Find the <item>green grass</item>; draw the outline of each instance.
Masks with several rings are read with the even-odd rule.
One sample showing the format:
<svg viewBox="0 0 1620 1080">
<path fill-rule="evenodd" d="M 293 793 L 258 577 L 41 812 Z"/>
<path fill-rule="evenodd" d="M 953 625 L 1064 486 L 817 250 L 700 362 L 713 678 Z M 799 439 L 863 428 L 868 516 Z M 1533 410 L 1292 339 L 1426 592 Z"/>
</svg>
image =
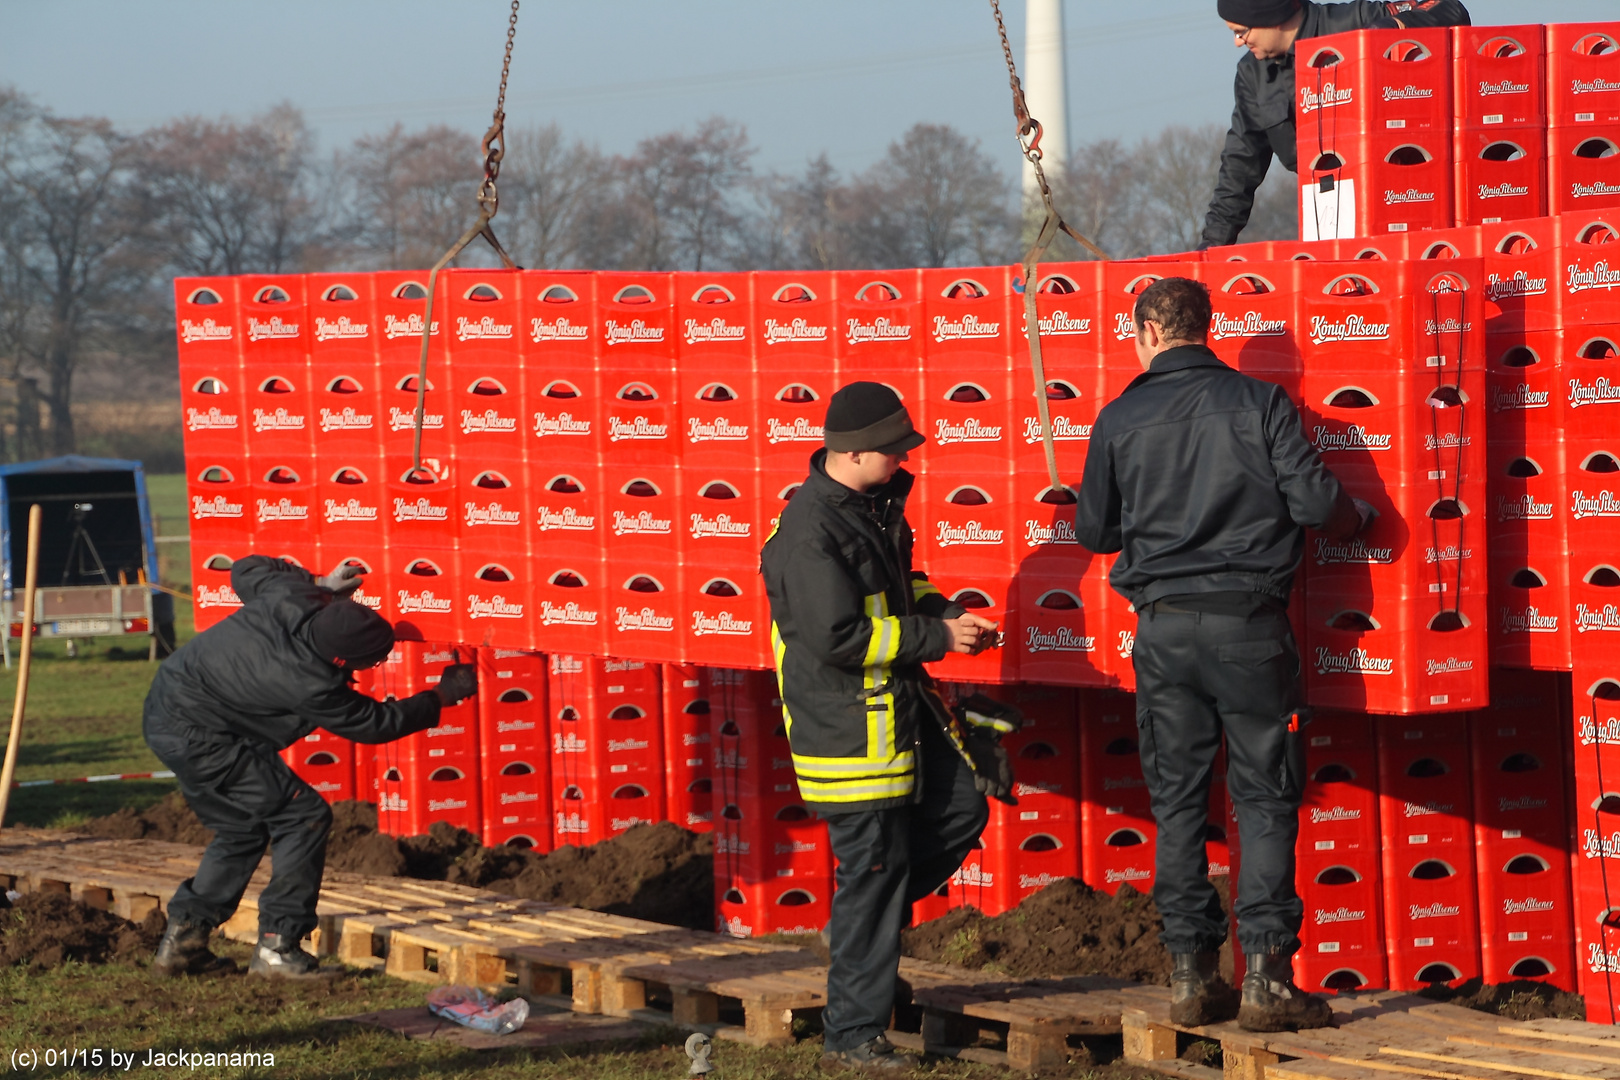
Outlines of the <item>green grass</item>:
<svg viewBox="0 0 1620 1080">
<path fill-rule="evenodd" d="M 409 1041 L 382 1030 L 339 1021 L 341 1016 L 422 1004 L 425 987 L 376 974 L 355 972 L 311 983 L 232 976 L 157 982 L 142 964 L 72 965 L 39 974 L 21 968 L 0 970 L 0 1045 L 8 1065 L 12 1049 L 114 1048 L 143 1062 L 149 1049 L 206 1053 L 251 1050 L 274 1054 L 272 1068 L 164 1069 L 212 1078 L 316 1076 L 356 1080 L 448 1080 L 481 1076 L 503 1080 L 636 1080 L 684 1077 L 689 1067 L 680 1031 L 654 1028 L 638 1042 L 568 1049 L 469 1051 L 439 1042 Z M 820 1039 L 811 1037 L 788 1049 L 759 1049 L 718 1041 L 711 1057 L 722 1080 L 811 1080 L 819 1076 Z M 915 1075 L 951 1080 L 1007 1080 L 1003 1068 L 948 1061 L 926 1063 Z M 1043 1075 L 1061 1079 L 1137 1080 L 1151 1074 L 1115 1066 L 1098 1068 L 1076 1064 Z M 89 1077 L 112 1075 L 112 1068 L 47 1069 L 42 1058 L 36 1076 Z M 229 944 L 222 951 L 245 963 L 247 949 Z M 157 1071 L 136 1066 L 127 1075 L 154 1075 Z"/>
<path fill-rule="evenodd" d="M 189 532 L 189 517 L 187 510 L 186 477 L 182 474 L 149 474 L 146 478 L 154 535 L 160 537 L 186 536 Z M 172 588 L 190 590 L 189 543 L 158 543 L 160 582 Z"/>
</svg>

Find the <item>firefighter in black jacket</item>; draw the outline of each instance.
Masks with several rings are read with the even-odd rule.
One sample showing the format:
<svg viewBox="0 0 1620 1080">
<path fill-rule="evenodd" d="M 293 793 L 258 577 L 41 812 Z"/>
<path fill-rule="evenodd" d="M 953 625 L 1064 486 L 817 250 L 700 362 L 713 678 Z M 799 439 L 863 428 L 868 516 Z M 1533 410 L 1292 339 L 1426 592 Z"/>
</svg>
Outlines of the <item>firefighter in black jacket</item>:
<svg viewBox="0 0 1620 1080">
<path fill-rule="evenodd" d="M 1373 509 L 1347 495 L 1304 437 L 1298 411 L 1280 387 L 1230 370 L 1205 345 L 1212 311 L 1206 286 L 1172 277 L 1145 289 L 1135 305 L 1136 350 L 1145 372 L 1099 413 L 1090 442 L 1077 504 L 1077 539 L 1092 552 L 1118 554 L 1110 585 L 1133 603 L 1139 620 L 1134 646 L 1140 755 L 1158 830 L 1154 898 L 1166 926 L 1161 939 L 1174 958 L 1171 1016 L 1180 1024 L 1200 1025 L 1237 1017 L 1250 1030 L 1273 1031 L 1326 1025 L 1331 1015 L 1325 1000 L 1303 993 L 1290 979 L 1303 911 L 1293 878 L 1304 763 L 1298 653 L 1286 610 L 1307 526 L 1344 540 L 1366 525 Z M 1227 787 L 1236 808 L 1243 855 L 1237 889 L 1237 931 L 1246 965 L 1240 1004 L 1217 972 L 1217 950 L 1226 937 L 1226 920 L 1208 875 L 1205 841 L 1212 767 L 1224 737 L 1227 753 Z"/>
<path fill-rule="evenodd" d="M 1323 4 L 1307 0 L 1219 0 L 1218 12 L 1234 35 L 1234 43 L 1250 52 L 1239 62 L 1235 85 L 1235 108 L 1222 153 L 1219 177 L 1202 236 L 1200 248 L 1233 244 L 1249 220 L 1255 193 L 1267 175 L 1274 154 L 1290 172 L 1298 173 L 1295 118 L 1295 45 L 1298 40 L 1369 28 L 1405 28 L 1470 25 L 1470 14 L 1459 0 L 1360 0 Z"/>
<path fill-rule="evenodd" d="M 824 448 L 812 457 L 809 477 L 792 498 L 762 552 L 762 568 L 771 609 L 773 645 L 798 788 L 807 807 L 825 818 L 838 868 L 827 938 L 830 950 L 823 1067 L 908 1068 L 884 1036 L 892 1012 L 902 929 L 908 922 L 910 904 L 940 887 L 961 864 L 989 820 L 984 796 L 1009 797 L 1012 773 L 998 735 L 1017 728 L 1017 712 L 976 695 L 953 711 L 947 710 L 921 666 L 953 652 L 973 654 L 995 643 L 995 625 L 950 602 L 911 565 L 912 534 L 904 509 L 915 478 L 900 465 L 924 441 L 894 391 L 879 383 L 857 382 L 841 388 L 828 403 Z"/>
<path fill-rule="evenodd" d="M 437 688 L 400 701 L 379 702 L 353 689 L 349 674 L 386 660 L 395 640 L 388 621 L 345 596 L 362 584 L 357 566 L 343 566 L 321 580 L 284 560 L 249 555 L 231 566 L 231 583 L 243 607 L 169 656 L 155 677 L 143 709 L 143 731 L 149 747 L 175 773 L 188 805 L 214 834 L 195 875 L 182 883 L 169 904 L 167 928 L 154 960 L 154 972 L 164 976 L 235 968 L 233 963 L 208 951 L 209 934 L 232 916 L 269 843 L 273 876 L 259 898 L 260 935 L 249 971 L 262 974 L 309 975 L 318 963 L 298 944 L 317 925 L 316 910 L 332 813 L 322 796 L 290 770 L 277 754 L 318 727 L 359 743 L 384 743 L 436 726 L 441 709 L 475 693 L 476 675 L 472 664 L 449 667 Z"/>
</svg>

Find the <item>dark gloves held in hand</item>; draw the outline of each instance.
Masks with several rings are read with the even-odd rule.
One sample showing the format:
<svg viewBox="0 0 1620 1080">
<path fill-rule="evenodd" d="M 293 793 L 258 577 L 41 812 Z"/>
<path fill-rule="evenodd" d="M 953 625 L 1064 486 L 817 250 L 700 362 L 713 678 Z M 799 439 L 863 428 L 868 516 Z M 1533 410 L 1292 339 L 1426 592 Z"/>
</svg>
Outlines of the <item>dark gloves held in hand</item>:
<svg viewBox="0 0 1620 1080">
<path fill-rule="evenodd" d="M 976 693 L 956 704 L 956 715 L 968 731 L 978 731 L 995 738 L 1021 730 L 1024 720 L 1023 715 L 1016 707 L 996 701 L 982 694 Z"/>
<path fill-rule="evenodd" d="M 471 664 L 453 664 L 445 669 L 436 690 L 442 704 L 446 707 L 452 706 L 476 694 L 478 689 L 476 667 Z"/>
<path fill-rule="evenodd" d="M 1010 806 L 1018 805 L 1012 794 L 1014 780 L 1011 762 L 1008 753 L 998 740 L 977 730 L 970 730 L 964 740 L 964 746 L 973 763 L 975 789 L 988 797 L 997 799 Z"/>
</svg>

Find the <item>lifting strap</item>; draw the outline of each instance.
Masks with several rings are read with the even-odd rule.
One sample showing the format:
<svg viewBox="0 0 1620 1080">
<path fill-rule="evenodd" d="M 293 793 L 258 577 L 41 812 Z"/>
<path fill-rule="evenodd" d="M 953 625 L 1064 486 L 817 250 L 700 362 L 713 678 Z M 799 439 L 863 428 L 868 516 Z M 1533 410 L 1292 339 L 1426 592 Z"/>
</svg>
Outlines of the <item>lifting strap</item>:
<svg viewBox="0 0 1620 1080">
<path fill-rule="evenodd" d="M 1039 284 L 1038 264 L 1061 230 L 1098 259 L 1107 260 L 1108 256 L 1101 248 L 1069 226 L 1055 207 L 1051 190 L 1043 169 L 1040 145 L 1043 127 L 1030 115 L 1016 67 L 998 0 L 990 0 L 1010 81 L 1019 145 L 1024 156 L 1033 166 L 1044 208 L 1044 220 L 1035 240 L 1024 256 L 1022 267 L 1025 316 L 1035 394 L 1049 479 L 1053 489 L 1063 489 L 1056 462 L 1041 346 L 1037 304 Z"/>
<path fill-rule="evenodd" d="M 422 469 L 421 444 L 424 417 L 430 343 L 433 332 L 433 309 L 437 276 L 474 238 L 481 236 L 489 243 L 508 270 L 519 268 L 501 245 L 492 228 L 492 221 L 498 210 L 497 180 L 504 153 L 504 104 L 520 0 L 512 0 L 497 100 L 491 125 L 483 138 L 484 176 L 477 193 L 480 212 L 475 221 L 432 267 L 427 284 L 426 311 L 423 325 L 414 419 L 413 472 Z"/>
</svg>

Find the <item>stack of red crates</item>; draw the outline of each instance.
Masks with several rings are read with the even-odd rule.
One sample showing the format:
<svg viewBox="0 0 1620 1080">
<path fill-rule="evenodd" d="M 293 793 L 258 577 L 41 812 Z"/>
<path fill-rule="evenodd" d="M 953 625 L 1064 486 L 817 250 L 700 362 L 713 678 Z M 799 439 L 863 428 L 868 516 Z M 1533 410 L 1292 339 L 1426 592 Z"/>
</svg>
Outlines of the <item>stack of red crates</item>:
<svg viewBox="0 0 1620 1080">
<path fill-rule="evenodd" d="M 713 827 L 713 793 L 711 747 L 713 740 L 710 724 L 710 705 L 705 693 L 702 670 L 695 665 L 664 665 L 662 676 L 662 702 L 666 807 L 667 819 L 692 831 L 710 831 Z"/>
<path fill-rule="evenodd" d="M 1318 540 L 1308 567 L 1303 633 L 1308 697 L 1318 707 L 1389 713 L 1453 712 L 1483 705 L 1487 695 L 1486 578 L 1483 519 L 1484 457 L 1483 265 L 1476 259 L 1441 263 L 1301 263 L 1299 289 L 1305 368 L 1301 383 L 1306 435 L 1347 490 L 1371 504 L 1379 515 L 1371 527 L 1344 544 Z"/>
<path fill-rule="evenodd" d="M 1375 722 L 1369 714 L 1318 712 L 1304 729 L 1307 771 L 1296 850 L 1296 879 L 1304 907 L 1302 947 L 1295 959 L 1296 980 L 1308 989 L 1344 990 L 1388 985 L 1384 933 L 1378 775 L 1374 736 Z"/>
<path fill-rule="evenodd" d="M 832 861 L 825 823 L 811 814 L 800 801 L 782 707 L 773 677 L 765 672 L 707 668 L 704 675 L 713 753 L 714 861 L 717 929 L 737 937 L 771 933 L 816 934 L 827 924 L 833 890 Z"/>
<path fill-rule="evenodd" d="M 1589 213 L 1599 208 L 1620 206 L 1620 180 L 1615 171 L 1616 154 L 1620 154 L 1620 23 L 1555 24 L 1546 27 L 1547 119 L 1547 148 L 1550 213 Z"/>
<path fill-rule="evenodd" d="M 1485 224 L 1542 217 L 1547 213 L 1546 159 L 1545 28 L 1541 24 L 1505 27 L 1456 27 L 1451 30 L 1453 90 L 1453 148 L 1456 186 L 1454 220 L 1457 225 Z"/>
<path fill-rule="evenodd" d="M 1548 719 L 1560 716 L 1568 685 L 1560 674 L 1497 669 L 1493 671 L 1491 707 L 1471 717 L 1471 741 L 1482 966 L 1485 981 L 1490 984 L 1536 978 L 1572 992 L 1576 987 L 1565 774 L 1567 723 L 1549 724 Z"/>
<path fill-rule="evenodd" d="M 1134 694 L 1102 690 L 1083 697 L 1079 716 L 1081 875 L 1086 884 L 1113 895 L 1125 883 L 1144 893 L 1151 890 L 1154 875 L 1157 827 L 1151 812 L 1149 794 L 1141 769 Z"/>
<path fill-rule="evenodd" d="M 1296 102 L 1302 235 L 1304 239 L 1373 236 L 1452 226 L 1452 81 L 1449 32 L 1441 28 L 1354 32 L 1314 39 L 1298 51 Z"/>
<path fill-rule="evenodd" d="M 548 698 L 551 745 L 550 765 L 555 845 L 586 845 L 610 838 L 638 824 L 665 821 L 665 794 L 662 698 L 659 665 L 645 661 L 610 659 L 554 653 L 549 658 Z"/>
<path fill-rule="evenodd" d="M 1380 718 L 1377 727 L 1378 783 L 1383 856 L 1384 926 L 1391 988 L 1406 990 L 1437 983 L 1455 984 L 1480 975 L 1479 917 L 1476 896 L 1468 724 L 1465 714 Z"/>
<path fill-rule="evenodd" d="M 477 651 L 479 689 L 477 699 L 483 815 L 481 838 L 486 846 L 508 844 L 543 852 L 552 849 L 552 796 L 547 714 L 548 710 L 547 659 L 540 653 L 483 647 Z"/>
<path fill-rule="evenodd" d="M 996 696 L 1021 710 L 1025 719 L 1023 729 L 1002 739 L 1014 767 L 1016 806 L 990 801 L 990 821 L 983 835 L 983 860 L 991 876 L 987 906 L 978 904 L 989 915 L 1015 907 L 1031 894 L 1060 879 L 1081 876 L 1081 801 L 1079 695 L 1074 689 L 1025 684 L 1001 689 Z"/>
<path fill-rule="evenodd" d="M 378 806 L 378 831 L 399 836 L 426 834 L 432 823 L 443 821 L 482 837 L 484 828 L 479 702 L 476 697 L 441 710 L 438 725 L 396 741 L 364 748 L 366 756 L 357 770 L 366 780 L 360 786 Z M 475 662 L 475 649 L 443 643 L 400 641 L 385 662 L 373 670 L 370 692 L 380 700 L 403 699 L 435 687 L 447 666 Z"/>
</svg>

